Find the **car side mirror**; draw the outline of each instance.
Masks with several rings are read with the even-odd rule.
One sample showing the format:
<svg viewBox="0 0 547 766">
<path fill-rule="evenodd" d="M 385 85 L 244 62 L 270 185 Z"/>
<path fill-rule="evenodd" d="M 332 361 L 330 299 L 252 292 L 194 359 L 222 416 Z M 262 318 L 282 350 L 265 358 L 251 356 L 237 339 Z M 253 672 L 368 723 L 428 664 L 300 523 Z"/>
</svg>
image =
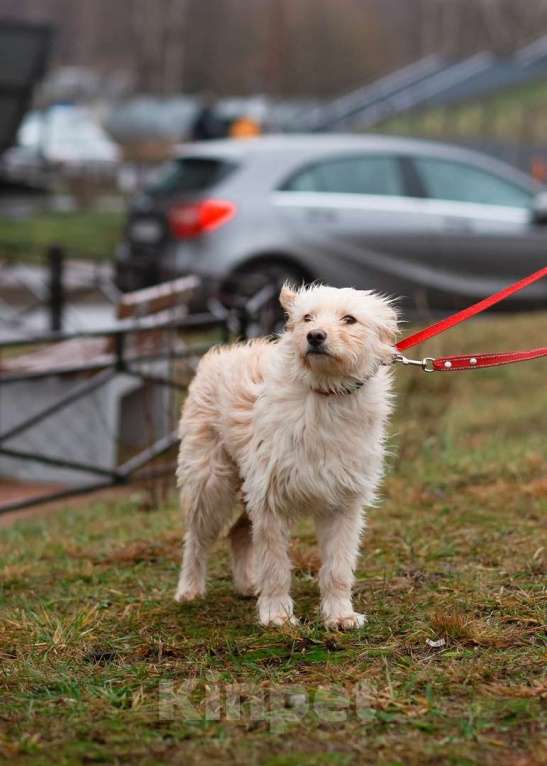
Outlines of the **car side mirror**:
<svg viewBox="0 0 547 766">
<path fill-rule="evenodd" d="M 547 225 L 547 190 L 538 193 L 535 197 L 532 204 L 531 217 L 532 223 L 538 225 Z"/>
</svg>

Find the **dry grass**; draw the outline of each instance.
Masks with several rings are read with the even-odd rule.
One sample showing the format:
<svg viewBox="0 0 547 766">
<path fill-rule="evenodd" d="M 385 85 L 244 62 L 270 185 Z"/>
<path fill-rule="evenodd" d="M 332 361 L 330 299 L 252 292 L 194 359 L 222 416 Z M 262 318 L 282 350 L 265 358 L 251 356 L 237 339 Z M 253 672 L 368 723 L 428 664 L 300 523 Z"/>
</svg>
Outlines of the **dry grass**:
<svg viewBox="0 0 547 766">
<path fill-rule="evenodd" d="M 538 362 L 512 368 L 453 376 L 424 376 L 413 370 L 398 370 L 399 405 L 392 443 L 393 452 L 381 507 L 372 511 L 356 588 L 356 604 L 370 615 L 366 628 L 358 634 L 327 634 L 317 621 L 317 550 L 310 526 L 298 528 L 294 546 L 294 595 L 304 625 L 280 633 L 256 627 L 253 602 L 235 597 L 228 574 L 226 545 L 220 543 L 212 564 L 210 594 L 206 602 L 179 607 L 172 600 L 179 555 L 180 521 L 173 501 L 154 512 L 144 512 L 139 497 L 70 507 L 64 512 L 26 521 L 0 532 L 0 684 L 0 754 L 11 764 L 204 764 L 262 764 L 266 766 L 426 765 L 537 766 L 544 763 L 545 649 L 545 548 L 547 395 L 544 364 Z M 477 351 L 544 344 L 545 316 L 483 321 L 448 336 L 436 350 Z M 166 717 L 159 702 L 160 684 L 189 684 L 197 716 L 190 716 L 180 707 Z M 292 688 L 276 714 L 249 715 L 262 698 L 270 703 L 284 684 Z M 223 695 L 232 684 L 247 684 L 241 693 L 242 715 L 237 720 Z M 211 713 L 216 688 L 221 688 L 221 719 L 204 715 L 207 699 Z"/>
</svg>

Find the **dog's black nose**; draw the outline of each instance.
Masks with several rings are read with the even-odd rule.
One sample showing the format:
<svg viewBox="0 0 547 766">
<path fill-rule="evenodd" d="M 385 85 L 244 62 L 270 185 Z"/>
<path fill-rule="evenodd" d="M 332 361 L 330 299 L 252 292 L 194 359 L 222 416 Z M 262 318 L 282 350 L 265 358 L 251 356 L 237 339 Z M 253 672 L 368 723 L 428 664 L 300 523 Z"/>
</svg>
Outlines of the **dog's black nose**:
<svg viewBox="0 0 547 766">
<path fill-rule="evenodd" d="M 326 339 L 327 335 L 324 331 L 320 330 L 313 330 L 307 333 L 307 340 L 310 346 L 314 347 L 318 347 L 322 345 Z"/>
</svg>

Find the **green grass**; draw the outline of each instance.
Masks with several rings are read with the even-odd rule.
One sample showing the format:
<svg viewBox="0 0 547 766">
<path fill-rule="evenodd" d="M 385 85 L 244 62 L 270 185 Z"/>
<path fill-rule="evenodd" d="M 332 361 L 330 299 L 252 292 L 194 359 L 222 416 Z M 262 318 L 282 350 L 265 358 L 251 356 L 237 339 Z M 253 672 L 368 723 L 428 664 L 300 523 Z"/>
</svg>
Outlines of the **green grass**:
<svg viewBox="0 0 547 766">
<path fill-rule="evenodd" d="M 489 138 L 530 144 L 543 142 L 547 125 L 547 84 L 543 81 L 539 80 L 499 92 L 478 101 L 470 101 L 446 107 L 433 107 L 418 109 L 388 120 L 378 126 L 377 131 L 398 134 L 413 134 L 441 138 Z"/>
<path fill-rule="evenodd" d="M 112 211 L 82 211 L 77 212 L 38 214 L 26 219 L 17 220 L 0 217 L 0 256 L 14 255 L 19 259 L 23 258 L 32 260 L 42 257 L 46 248 L 53 244 L 61 245 L 68 251 L 68 255 L 73 258 L 81 257 L 99 259 L 108 259 L 112 257 L 116 244 L 120 241 L 124 217 L 123 213 Z"/>
<path fill-rule="evenodd" d="M 146 513 L 137 494 L 123 501 L 79 503 L 41 519 L 25 520 L 1 531 L 0 676 L 2 687 L 0 752 L 10 764 L 261 764 L 265 766 L 435 765 L 536 766 L 543 762 L 541 707 L 547 693 L 545 670 L 545 513 L 547 509 L 547 396 L 545 361 L 488 371 L 427 376 L 413 369 L 397 369 L 399 399 L 391 443 L 392 453 L 381 506 L 371 511 L 358 576 L 355 604 L 370 617 L 361 633 L 328 634 L 317 621 L 317 553 L 311 527 L 306 523 L 296 530 L 293 552 L 295 601 L 304 625 L 279 632 L 256 626 L 253 601 L 238 599 L 232 591 L 225 542 L 219 543 L 211 564 L 209 595 L 204 602 L 179 607 L 171 600 L 177 576 L 181 522 L 174 503 Z M 474 322 L 427 346 L 432 353 L 533 347 L 545 343 L 545 315 Z M 223 696 L 232 684 L 246 684 L 241 717 Z M 263 715 L 249 711 L 270 693 L 272 710 Z M 279 705 L 282 686 L 290 686 L 290 706 Z M 221 689 L 221 720 L 215 718 L 214 693 Z M 426 640 L 446 642 L 435 649 Z"/>
</svg>

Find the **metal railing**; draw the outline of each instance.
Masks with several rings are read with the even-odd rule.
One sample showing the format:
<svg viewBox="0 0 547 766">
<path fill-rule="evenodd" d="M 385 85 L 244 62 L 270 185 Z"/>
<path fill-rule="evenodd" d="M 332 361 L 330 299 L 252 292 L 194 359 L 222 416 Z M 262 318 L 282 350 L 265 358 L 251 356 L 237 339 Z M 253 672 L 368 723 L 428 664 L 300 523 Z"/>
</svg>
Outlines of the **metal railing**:
<svg viewBox="0 0 547 766">
<path fill-rule="evenodd" d="M 236 301 L 229 310 L 218 300 L 210 299 L 208 312 L 185 315 L 185 306 L 167 309 L 143 318 L 121 319 L 112 327 L 76 332 L 54 332 L 0 342 L 0 406 L 9 386 L 38 383 L 47 379 L 70 380 L 67 390 L 25 416 L 18 418 L 9 425 L 0 424 L 0 458 L 18 461 L 19 465 L 38 464 L 43 467 L 68 471 L 75 478 L 70 486 L 54 487 L 43 493 L 0 503 L 0 514 L 51 501 L 161 475 L 168 469 L 153 464 L 156 460 L 173 449 L 177 442 L 178 411 L 199 358 L 216 343 L 255 334 L 257 319 L 264 307 L 276 297 L 279 287 L 277 283 L 263 285 L 247 298 Z M 114 382 L 120 375 L 145 387 L 159 387 L 174 394 L 170 399 L 173 411 L 172 426 L 159 435 L 153 432 L 147 444 L 125 456 L 114 467 L 45 449 L 23 448 L 17 440 L 34 433 L 43 426 L 44 422 L 75 405 L 93 402 L 96 394 Z M 74 359 L 73 352 L 98 341 L 102 342 L 101 352 L 93 345 L 93 358 Z M 156 362 L 164 363 L 162 373 L 153 368 Z M 97 419 L 103 421 L 106 413 L 97 411 Z M 64 349 L 57 364 L 55 352 Z M 25 356 L 25 349 L 39 349 Z M 72 422 L 70 426 L 77 430 L 78 422 Z M 109 423 L 107 429 L 115 428 L 115 424 Z"/>
<path fill-rule="evenodd" d="M 171 366 L 177 361 L 195 360 L 211 347 L 213 339 L 188 345 L 181 341 L 181 333 L 204 334 L 216 329 L 221 338 L 227 338 L 226 317 L 209 313 L 179 317 L 171 312 L 163 312 L 162 315 L 133 320 L 122 320 L 112 327 L 95 331 L 56 333 L 0 342 L 0 355 L 37 345 L 53 350 L 61 344 L 77 340 L 81 344 L 90 339 L 102 339 L 108 352 L 88 361 L 25 369 L 25 365 L 17 362 L 22 357 L 9 358 L 0 369 L 0 397 L 8 387 L 55 376 L 67 376 L 73 381 L 78 375 L 83 379 L 70 386 L 66 392 L 9 427 L 0 428 L 0 457 L 72 471 L 77 478 L 84 473 L 87 479 L 77 480 L 73 485 L 48 491 L 40 495 L 0 504 L 0 513 L 16 510 L 50 500 L 57 499 L 129 482 L 145 467 L 172 448 L 177 440 L 176 428 L 149 443 L 113 468 L 53 454 L 25 449 L 13 445 L 19 436 L 30 434 L 49 418 L 72 405 L 90 397 L 113 381 L 120 374 L 130 377 L 144 385 L 159 386 L 184 394 L 188 382 L 178 380 L 176 374 L 162 375 L 149 370 L 150 362 L 166 360 Z M 151 343 L 140 343 L 148 335 Z"/>
<path fill-rule="evenodd" d="M 64 329 L 67 314 L 73 309 L 76 299 L 80 300 L 92 294 L 99 296 L 101 301 L 112 304 L 118 300 L 120 294 L 110 277 L 110 267 L 103 261 L 79 261 L 69 262 L 69 255 L 64 247 L 52 245 L 45 249 L 2 242 L 0 246 L 0 336 L 17 333 L 24 335 L 30 320 L 39 311 L 50 331 L 55 333 Z M 20 251 L 33 257 L 29 260 L 20 258 Z"/>
</svg>

